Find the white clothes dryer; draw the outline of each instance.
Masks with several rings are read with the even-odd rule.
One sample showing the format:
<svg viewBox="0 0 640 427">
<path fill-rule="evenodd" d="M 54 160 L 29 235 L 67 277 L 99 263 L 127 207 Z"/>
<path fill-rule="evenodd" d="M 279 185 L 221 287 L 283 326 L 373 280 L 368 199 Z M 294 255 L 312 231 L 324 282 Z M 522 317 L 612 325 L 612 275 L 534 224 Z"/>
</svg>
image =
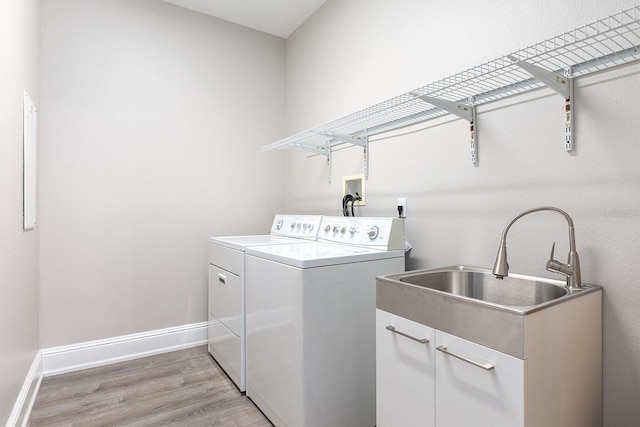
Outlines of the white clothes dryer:
<svg viewBox="0 0 640 427">
<path fill-rule="evenodd" d="M 323 217 L 318 241 L 292 245 L 272 245 L 246 248 L 247 394 L 276 427 L 375 426 L 375 350 L 376 276 L 405 270 L 404 239 L 401 220 L 392 218 Z"/>
<path fill-rule="evenodd" d="M 246 389 L 246 359 L 245 294 L 245 248 L 264 245 L 296 244 L 316 240 L 320 224 L 321 216 L 311 215 L 287 215 L 279 214 L 274 217 L 270 234 L 261 235 L 209 237 L 208 319 L 208 351 L 243 393 Z"/>
</svg>

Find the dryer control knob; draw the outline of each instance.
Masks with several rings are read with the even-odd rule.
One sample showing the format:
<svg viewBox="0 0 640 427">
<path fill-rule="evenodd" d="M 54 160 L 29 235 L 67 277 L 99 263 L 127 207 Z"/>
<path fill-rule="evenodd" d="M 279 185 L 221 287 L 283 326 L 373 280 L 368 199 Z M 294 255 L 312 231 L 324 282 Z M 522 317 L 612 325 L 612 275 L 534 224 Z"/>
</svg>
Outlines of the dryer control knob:
<svg viewBox="0 0 640 427">
<path fill-rule="evenodd" d="M 325 233 L 329 233 L 331 229 L 331 227 L 329 224 L 324 227 L 324 231 Z"/>
<path fill-rule="evenodd" d="M 282 228 L 283 224 L 283 220 L 277 220 L 276 224 L 275 225 L 276 230 L 280 230 Z"/>
<path fill-rule="evenodd" d="M 367 231 L 367 234 L 370 239 L 370 240 L 374 240 L 378 237 L 379 231 L 379 227 L 374 225 L 375 226 L 371 226 Z"/>
</svg>

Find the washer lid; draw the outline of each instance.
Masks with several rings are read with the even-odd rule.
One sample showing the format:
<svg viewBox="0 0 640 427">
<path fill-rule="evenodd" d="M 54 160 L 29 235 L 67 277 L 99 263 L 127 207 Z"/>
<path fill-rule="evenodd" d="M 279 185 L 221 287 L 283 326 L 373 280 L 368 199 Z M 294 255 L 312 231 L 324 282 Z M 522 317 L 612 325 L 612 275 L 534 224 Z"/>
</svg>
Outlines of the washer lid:
<svg viewBox="0 0 640 427">
<path fill-rule="evenodd" d="M 385 251 L 362 247 L 334 244 L 328 244 L 313 242 L 307 243 L 300 243 L 292 245 L 273 245 L 250 247 L 246 248 L 246 254 L 253 256 L 270 260 L 295 267 L 302 268 L 307 268 L 361 262 L 389 258 L 404 257 L 404 251 L 400 250 L 390 251 Z"/>
</svg>

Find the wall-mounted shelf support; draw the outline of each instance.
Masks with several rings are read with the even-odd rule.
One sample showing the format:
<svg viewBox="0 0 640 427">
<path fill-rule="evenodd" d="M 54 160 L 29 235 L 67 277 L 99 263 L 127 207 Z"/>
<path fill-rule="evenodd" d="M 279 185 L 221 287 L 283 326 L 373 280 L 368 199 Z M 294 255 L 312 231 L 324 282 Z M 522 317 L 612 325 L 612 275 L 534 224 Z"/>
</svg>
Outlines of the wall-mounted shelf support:
<svg viewBox="0 0 640 427">
<path fill-rule="evenodd" d="M 369 140 L 368 135 L 364 134 L 364 135 L 355 139 L 353 143 L 362 147 L 363 151 L 363 172 L 365 180 L 369 179 L 368 178 L 369 162 Z"/>
<path fill-rule="evenodd" d="M 556 72 L 552 72 L 532 64 L 525 61 L 519 61 L 514 57 L 510 58 L 519 66 L 545 85 L 553 90 L 565 99 L 564 107 L 565 125 L 565 149 L 570 152 L 573 147 L 572 129 L 573 115 L 573 105 L 574 99 L 573 95 L 574 87 L 574 81 L 572 77 L 572 67 L 565 68 L 563 73 Z"/>
<path fill-rule="evenodd" d="M 327 175 L 329 185 L 331 183 L 332 171 L 332 150 L 330 146 L 329 146 L 327 150 L 326 156 L 327 166 Z"/>
<path fill-rule="evenodd" d="M 333 143 L 340 142 L 363 147 L 363 172 L 365 179 L 368 179 L 369 159 L 368 155 L 369 147 L 369 139 L 367 133 L 365 132 L 360 135 L 325 134 L 323 135 L 328 139 L 327 148 L 319 148 L 319 150 L 323 150 L 322 155 L 327 154 L 328 182 L 331 183 L 331 164 L 332 160 L 331 156 Z"/>
<path fill-rule="evenodd" d="M 573 71 L 572 67 L 566 67 L 565 70 L 565 75 L 569 80 L 569 96 L 565 98 L 565 150 L 570 152 L 573 148 L 573 135 L 572 130 L 573 126 L 574 102 L 574 88 Z"/>
<path fill-rule="evenodd" d="M 428 96 L 420 96 L 419 98 L 432 105 L 457 116 L 469 122 L 470 124 L 471 148 L 471 160 L 474 165 L 477 165 L 478 158 L 477 135 L 476 107 L 474 103 L 475 99 L 470 96 L 468 100 L 469 104 L 460 103 L 451 101 Z"/>
</svg>

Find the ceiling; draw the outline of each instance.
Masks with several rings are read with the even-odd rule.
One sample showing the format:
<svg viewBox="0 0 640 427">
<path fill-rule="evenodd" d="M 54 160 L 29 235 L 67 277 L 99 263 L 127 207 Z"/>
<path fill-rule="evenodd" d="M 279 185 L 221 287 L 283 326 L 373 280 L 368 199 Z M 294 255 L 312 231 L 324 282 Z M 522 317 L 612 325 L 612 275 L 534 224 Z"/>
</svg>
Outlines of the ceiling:
<svg viewBox="0 0 640 427">
<path fill-rule="evenodd" d="M 287 38 L 321 6 L 327 0 L 163 0 L 163 1 L 192 10 L 283 38 Z"/>
</svg>

